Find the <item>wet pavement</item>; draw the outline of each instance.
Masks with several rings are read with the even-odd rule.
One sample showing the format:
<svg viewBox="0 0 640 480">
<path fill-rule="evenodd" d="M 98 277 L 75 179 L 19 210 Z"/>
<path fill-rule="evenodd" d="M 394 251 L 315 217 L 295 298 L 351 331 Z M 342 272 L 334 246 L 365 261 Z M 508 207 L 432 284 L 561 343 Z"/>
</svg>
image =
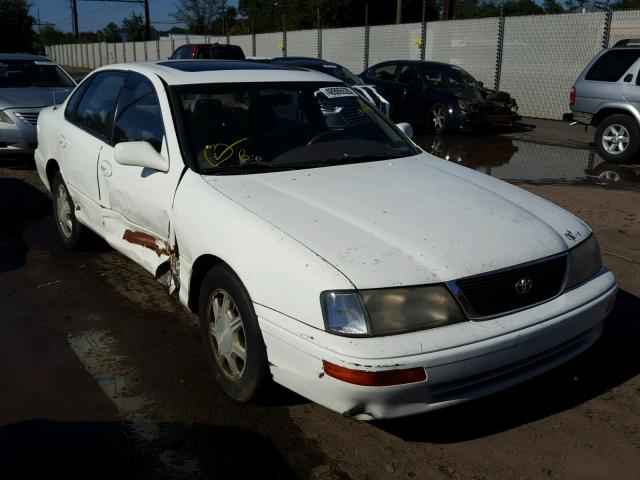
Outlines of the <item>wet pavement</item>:
<svg viewBox="0 0 640 480">
<path fill-rule="evenodd" d="M 604 161 L 592 148 L 582 148 L 536 143 L 529 141 L 516 139 L 509 136 L 445 135 L 436 136 L 422 134 L 413 138 L 422 148 L 436 156 L 474 169 L 503 180 L 514 182 L 559 183 L 576 183 L 583 182 L 606 186 L 614 186 L 640 190 L 640 164 L 616 164 Z"/>
<path fill-rule="evenodd" d="M 213 382 L 202 352 L 196 320 L 147 273 L 99 241 L 87 252 L 70 252 L 61 247 L 53 222 L 50 203 L 30 160 L 2 161 L 0 168 L 0 472 L 0 478 L 117 478 L 316 479 L 561 479 L 636 479 L 640 464 L 640 352 L 636 345 L 640 330 L 640 195 L 628 187 L 635 181 L 608 182 L 615 188 L 601 188 L 587 177 L 601 165 L 581 139 L 571 147 L 530 142 L 536 131 L 522 132 L 529 140 L 511 137 L 417 137 L 417 141 L 438 155 L 501 178 L 522 182 L 524 187 L 557 203 L 585 219 L 599 235 L 605 263 L 616 273 L 622 289 L 601 340 L 591 350 L 565 365 L 515 388 L 465 405 L 412 418 L 367 424 L 344 418 L 283 389 L 275 388 L 269 401 L 249 406 L 229 400 Z"/>
</svg>

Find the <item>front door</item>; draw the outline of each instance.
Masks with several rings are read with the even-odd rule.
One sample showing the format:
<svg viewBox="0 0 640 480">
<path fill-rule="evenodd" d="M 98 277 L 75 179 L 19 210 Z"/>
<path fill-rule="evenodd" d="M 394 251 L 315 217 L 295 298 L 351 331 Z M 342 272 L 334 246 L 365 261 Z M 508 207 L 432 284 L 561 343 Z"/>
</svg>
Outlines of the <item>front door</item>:
<svg viewBox="0 0 640 480">
<path fill-rule="evenodd" d="M 137 73 L 129 73 L 118 99 L 111 142 L 100 151 L 98 163 L 98 174 L 105 227 L 108 241 L 116 248 L 154 274 L 162 263 L 167 261 L 172 251 L 170 229 L 170 221 L 173 198 L 181 170 L 170 167 L 167 173 L 143 167 L 118 164 L 115 159 L 115 146 L 120 142 L 146 141 L 171 164 L 169 154 L 162 111 L 156 89 L 149 79 Z"/>
</svg>

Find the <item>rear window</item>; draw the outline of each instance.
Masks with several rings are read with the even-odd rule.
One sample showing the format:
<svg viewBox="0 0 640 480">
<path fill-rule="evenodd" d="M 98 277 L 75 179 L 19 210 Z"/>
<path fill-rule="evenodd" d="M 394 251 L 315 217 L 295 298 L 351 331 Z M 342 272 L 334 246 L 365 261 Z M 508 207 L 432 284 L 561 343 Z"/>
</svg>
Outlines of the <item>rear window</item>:
<svg viewBox="0 0 640 480">
<path fill-rule="evenodd" d="M 201 59 L 245 59 L 245 56 L 241 48 L 237 46 L 230 46 L 226 47 L 215 47 L 199 48 L 196 58 Z"/>
<path fill-rule="evenodd" d="M 626 49 L 624 50 L 611 50 L 603 54 L 590 69 L 585 78 L 587 80 L 614 82 L 618 81 L 626 71 L 630 68 L 640 55 L 640 50 L 633 49 Z"/>
</svg>

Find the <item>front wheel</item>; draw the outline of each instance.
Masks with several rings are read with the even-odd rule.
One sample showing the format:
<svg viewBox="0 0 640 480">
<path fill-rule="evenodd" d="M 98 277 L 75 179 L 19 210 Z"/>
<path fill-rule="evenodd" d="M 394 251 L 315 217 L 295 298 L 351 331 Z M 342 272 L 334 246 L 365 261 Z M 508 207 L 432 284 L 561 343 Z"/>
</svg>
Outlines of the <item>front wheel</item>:
<svg viewBox="0 0 640 480">
<path fill-rule="evenodd" d="M 640 130 L 635 120 L 629 116 L 624 114 L 616 114 L 608 117 L 601 121 L 596 131 L 595 138 L 595 144 L 598 154 L 605 160 L 614 163 L 623 163 L 632 159 L 636 154 L 640 145 Z"/>
<path fill-rule="evenodd" d="M 237 276 L 226 266 L 217 266 L 210 270 L 203 281 L 200 291 L 200 302 L 199 309 L 201 333 L 206 356 L 213 371 L 215 380 L 226 394 L 237 401 L 246 402 L 255 399 L 271 381 L 266 349 L 254 310 L 248 293 Z"/>
<path fill-rule="evenodd" d="M 432 105 L 428 113 L 428 120 L 429 126 L 433 129 L 434 133 L 438 134 L 442 134 L 446 131 L 449 124 L 450 117 L 449 114 L 448 107 L 441 103 L 437 103 Z"/>
</svg>

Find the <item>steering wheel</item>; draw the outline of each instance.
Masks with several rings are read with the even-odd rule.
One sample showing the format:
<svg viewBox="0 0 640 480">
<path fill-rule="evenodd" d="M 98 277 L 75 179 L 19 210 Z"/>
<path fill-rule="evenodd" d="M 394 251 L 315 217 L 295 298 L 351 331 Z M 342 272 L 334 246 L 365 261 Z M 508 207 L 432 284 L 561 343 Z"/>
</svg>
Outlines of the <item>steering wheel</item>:
<svg viewBox="0 0 640 480">
<path fill-rule="evenodd" d="M 326 130 L 324 131 L 319 133 L 314 136 L 308 141 L 306 145 L 309 146 L 315 143 L 319 140 L 324 137 L 332 134 L 339 135 L 346 139 L 347 137 L 342 131 L 338 130 Z"/>
</svg>

